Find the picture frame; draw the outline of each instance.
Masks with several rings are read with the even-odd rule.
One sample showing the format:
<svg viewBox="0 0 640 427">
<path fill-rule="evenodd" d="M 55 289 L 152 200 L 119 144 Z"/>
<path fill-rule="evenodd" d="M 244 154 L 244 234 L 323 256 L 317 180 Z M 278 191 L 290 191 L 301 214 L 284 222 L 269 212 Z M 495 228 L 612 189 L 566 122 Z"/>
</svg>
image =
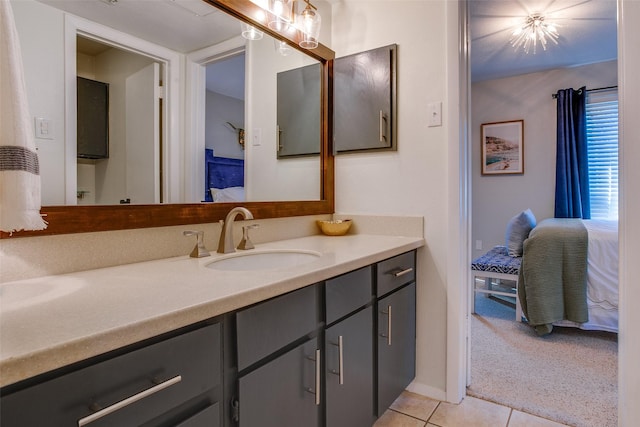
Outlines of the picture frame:
<svg viewBox="0 0 640 427">
<path fill-rule="evenodd" d="M 507 121 L 486 123 L 481 125 L 481 175 L 497 175 L 520 174 L 524 174 L 524 120 Z"/>
</svg>

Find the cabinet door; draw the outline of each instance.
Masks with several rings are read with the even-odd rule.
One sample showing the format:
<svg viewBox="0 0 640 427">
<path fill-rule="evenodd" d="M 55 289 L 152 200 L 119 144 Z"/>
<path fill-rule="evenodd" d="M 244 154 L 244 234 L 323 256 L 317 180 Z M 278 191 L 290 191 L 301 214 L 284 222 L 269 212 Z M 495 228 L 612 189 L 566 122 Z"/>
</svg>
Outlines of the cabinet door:
<svg viewBox="0 0 640 427">
<path fill-rule="evenodd" d="M 319 409 L 321 392 L 320 387 L 320 354 L 317 339 L 312 339 L 275 359 L 248 374 L 241 377 L 238 382 L 239 394 L 239 427 L 276 427 L 295 426 L 314 427 L 318 426 Z"/>
<path fill-rule="evenodd" d="M 278 73 L 277 78 L 277 115 L 278 135 L 277 158 L 302 155 L 319 154 L 321 146 L 320 141 L 321 131 L 320 124 L 321 110 L 320 89 L 322 78 L 322 68 L 319 63 Z"/>
<path fill-rule="evenodd" d="M 339 58 L 334 61 L 334 146 L 337 152 L 377 149 L 395 149 L 394 133 L 395 99 L 395 60 L 396 44 Z"/>
<path fill-rule="evenodd" d="M 373 307 L 368 307 L 345 319 L 328 329 L 325 336 L 326 372 L 326 416 L 327 426 L 334 427 L 370 427 L 375 421 L 373 405 L 374 401 L 373 390 Z"/>
<path fill-rule="evenodd" d="M 378 303 L 378 416 L 382 414 L 402 392 L 415 376 L 415 339 L 416 335 L 415 281 L 382 299 Z"/>
</svg>

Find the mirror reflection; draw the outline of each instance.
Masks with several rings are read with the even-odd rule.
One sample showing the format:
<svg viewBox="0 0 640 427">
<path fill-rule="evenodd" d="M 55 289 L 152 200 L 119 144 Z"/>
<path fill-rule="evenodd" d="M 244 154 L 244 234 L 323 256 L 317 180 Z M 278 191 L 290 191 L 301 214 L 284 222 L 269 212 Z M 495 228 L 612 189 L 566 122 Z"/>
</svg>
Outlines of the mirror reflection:
<svg viewBox="0 0 640 427">
<path fill-rule="evenodd" d="M 185 202 L 319 200 L 321 191 L 320 159 L 318 155 L 285 157 L 278 155 L 277 75 L 285 71 L 305 67 L 318 62 L 296 50 L 289 51 L 267 35 L 260 40 L 247 41 L 240 37 L 240 22 L 202 1 L 162 0 L 155 3 L 151 14 L 145 2 L 123 0 L 113 3 L 96 0 L 24 0 L 13 5 L 23 48 L 27 89 L 34 117 L 43 116 L 53 130 L 50 139 L 36 139 L 40 157 L 44 205 L 181 203 Z M 103 109 L 106 101 L 93 97 L 94 105 L 81 102 L 78 77 L 108 87 L 108 128 L 105 135 L 96 131 L 100 126 L 94 121 L 85 121 L 86 112 Z M 77 142 L 90 129 L 94 140 L 108 142 L 108 157 L 87 156 L 78 151 Z M 305 117 L 310 127 L 319 129 L 320 114 L 313 118 Z M 47 58 L 51 60 L 48 76 L 42 77 L 41 65 Z M 309 97 L 311 105 L 320 106 L 319 90 Z M 42 55 L 42 45 L 47 45 L 47 55 Z"/>
</svg>

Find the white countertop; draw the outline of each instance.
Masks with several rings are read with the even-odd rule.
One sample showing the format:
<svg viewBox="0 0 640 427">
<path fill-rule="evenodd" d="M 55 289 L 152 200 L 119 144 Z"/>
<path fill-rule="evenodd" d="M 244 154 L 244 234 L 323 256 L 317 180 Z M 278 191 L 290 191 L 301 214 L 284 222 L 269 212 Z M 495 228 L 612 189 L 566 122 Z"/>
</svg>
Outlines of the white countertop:
<svg viewBox="0 0 640 427">
<path fill-rule="evenodd" d="M 312 262 L 292 268 L 251 271 L 222 271 L 210 269 L 205 265 L 222 256 L 213 252 L 212 256 L 198 259 L 185 256 L 0 284 L 0 387 L 219 315 L 348 272 L 425 245 L 423 238 L 370 235 L 351 235 L 335 237 L 317 235 L 302 238 L 256 245 L 255 251 L 266 249 L 296 249 L 320 252 L 321 256 Z"/>
</svg>

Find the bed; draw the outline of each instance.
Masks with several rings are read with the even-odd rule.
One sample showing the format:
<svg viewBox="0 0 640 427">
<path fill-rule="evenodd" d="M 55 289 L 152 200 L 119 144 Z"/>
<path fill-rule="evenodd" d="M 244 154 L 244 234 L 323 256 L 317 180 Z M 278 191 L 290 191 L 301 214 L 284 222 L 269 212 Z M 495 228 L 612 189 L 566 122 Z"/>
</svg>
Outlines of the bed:
<svg viewBox="0 0 640 427">
<path fill-rule="evenodd" d="M 518 293 L 523 310 L 529 322 L 541 336 L 552 331 L 553 326 L 565 326 L 576 327 L 587 330 L 618 331 L 618 231 L 617 222 L 611 221 L 551 218 L 541 221 L 531 232 L 528 238 L 524 241 L 522 262 L 519 274 Z"/>
<path fill-rule="evenodd" d="M 244 174 L 244 160 L 214 156 L 213 149 L 205 149 L 205 196 L 204 200 L 208 202 L 228 202 L 245 201 Z"/>
</svg>

